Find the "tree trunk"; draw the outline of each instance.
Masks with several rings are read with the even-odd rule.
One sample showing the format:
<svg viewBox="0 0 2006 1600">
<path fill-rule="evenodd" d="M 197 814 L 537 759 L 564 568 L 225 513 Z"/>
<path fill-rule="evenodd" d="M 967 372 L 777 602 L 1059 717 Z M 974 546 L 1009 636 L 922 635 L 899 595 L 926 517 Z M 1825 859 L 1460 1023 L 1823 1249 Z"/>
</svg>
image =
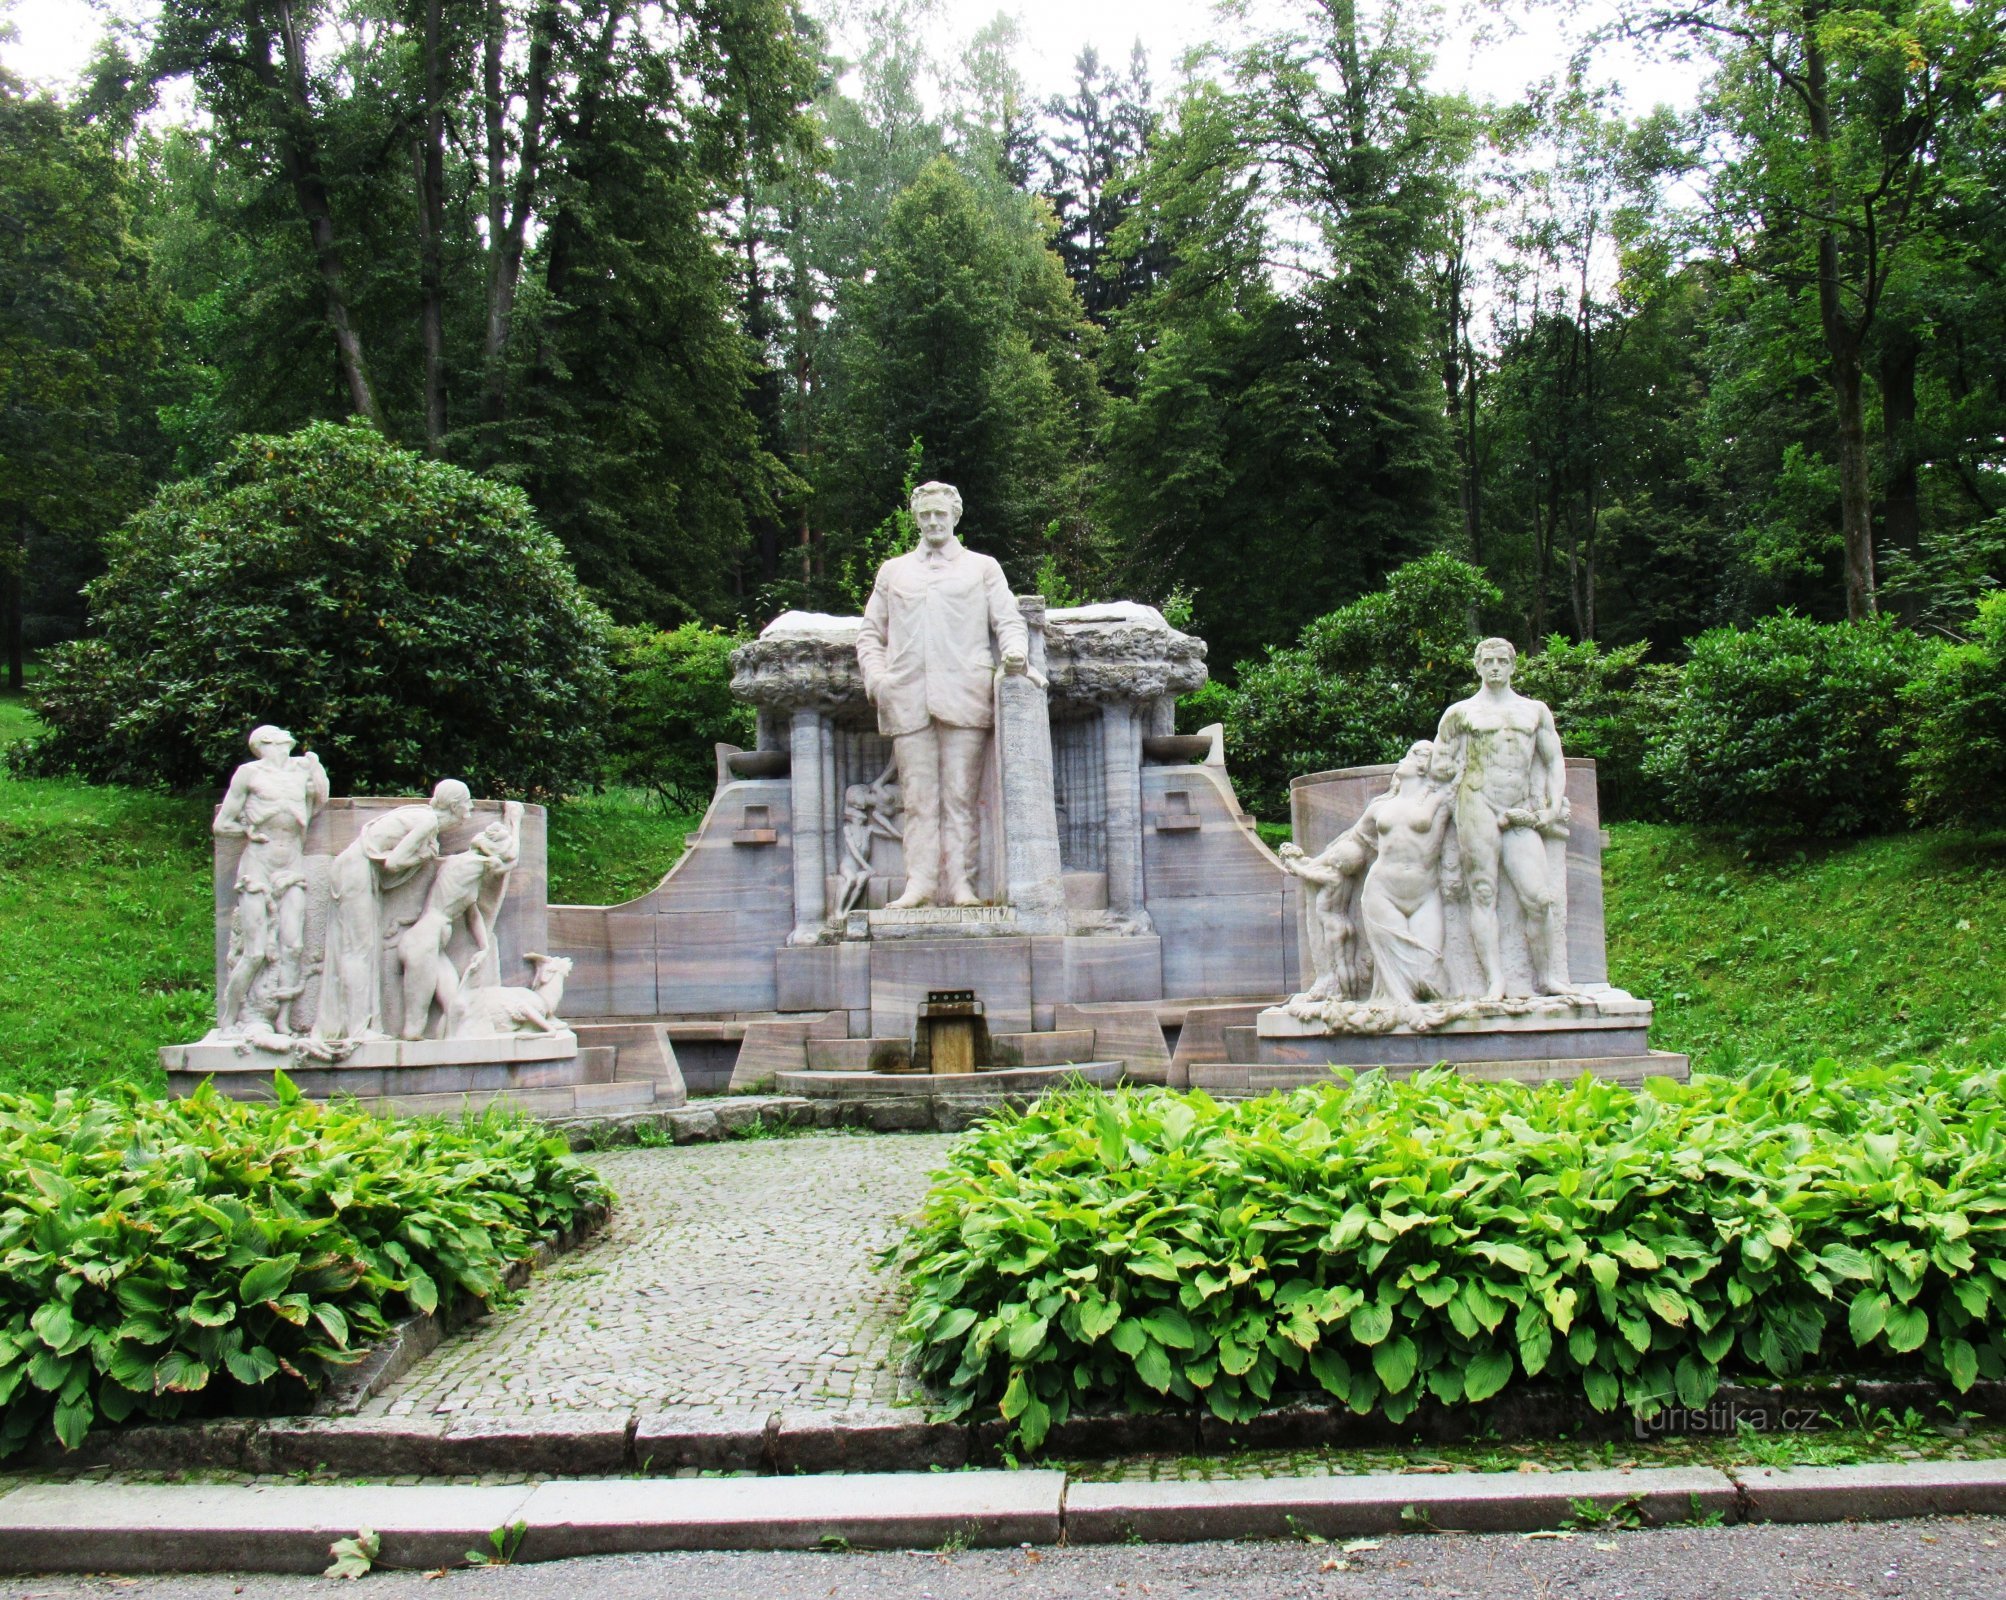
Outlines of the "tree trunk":
<svg viewBox="0 0 2006 1600">
<path fill-rule="evenodd" d="M 1848 352 L 1833 352 L 1831 378 L 1837 412 L 1842 526 L 1848 620 L 1859 621 L 1874 615 L 1877 607 L 1873 565 L 1870 479 L 1862 399 L 1862 365 L 1856 345 Z"/>
<path fill-rule="evenodd" d="M 1466 336 L 1468 311 L 1464 289 L 1468 260 L 1464 238 L 1458 237 L 1443 276 L 1444 323 L 1441 357 L 1446 409 L 1450 418 L 1458 468 L 1458 498 L 1469 559 L 1482 566 L 1475 453 L 1475 383 L 1474 353 Z"/>
<path fill-rule="evenodd" d="M 486 328 L 483 343 L 484 388 L 483 415 L 487 421 L 501 421 L 508 409 L 507 353 L 525 246 L 527 219 L 534 203 L 541 164 L 557 21 L 554 5 L 541 6 L 533 21 L 524 85 L 525 108 L 513 200 L 509 198 L 506 170 L 506 121 L 504 113 L 503 66 L 507 21 L 502 0 L 490 0 L 484 56 L 484 81 L 489 239 Z"/>
<path fill-rule="evenodd" d="M 25 684 L 24 616 L 27 545 L 27 527 L 25 521 L 18 521 L 15 533 L 15 547 L 11 560 L 0 564 L 0 586 L 4 586 L 4 617 L 0 617 L 0 628 L 4 628 L 7 665 L 7 686 L 11 691 L 20 692 Z"/>
<path fill-rule="evenodd" d="M 334 335 L 339 369 L 353 410 L 381 430 L 381 415 L 369 379 L 361 338 L 353 327 L 330 199 L 319 165 L 307 87 L 306 59 L 290 0 L 275 0 L 274 8 L 284 59 L 283 75 L 272 57 L 273 37 L 262 13 L 253 14 L 248 67 L 274 102 L 279 159 L 308 227 L 323 291 L 326 318 Z"/>
<path fill-rule="evenodd" d="M 423 43 L 425 121 L 419 168 L 421 338 L 423 353 L 424 434 L 428 452 L 436 455 L 441 451 L 446 427 L 443 309 L 444 287 L 444 185 L 443 156 L 445 107 L 443 0 L 426 0 Z"/>
<path fill-rule="evenodd" d="M 606 18 L 586 69 L 579 74 L 574 113 L 570 121 L 567 164 L 579 176 L 589 166 L 594 150 L 598 110 L 627 0 L 617 0 L 607 8 Z M 555 304 L 564 300 L 581 223 L 574 208 L 559 207 L 550 221 L 544 271 L 546 298 Z M 546 322 L 537 354 L 538 377 L 546 379 L 555 368 L 556 358 Z"/>
<path fill-rule="evenodd" d="M 1885 476 L 1883 548 L 1918 556 L 1920 547 L 1919 450 L 1915 429 L 1917 409 L 1916 389 L 1920 344 L 1911 328 L 1898 322 L 1884 323 L 1879 371 L 1883 418 L 1883 449 Z M 1919 608 L 1919 596 L 1906 592 L 1896 601 L 1904 620 L 1913 621 Z"/>
<path fill-rule="evenodd" d="M 1818 300 L 1837 418 L 1845 595 L 1849 620 L 1858 621 L 1876 614 L 1873 566 L 1871 487 L 1863 419 L 1861 350 L 1869 314 L 1849 318 L 1841 300 L 1841 269 L 1836 235 L 1828 226 L 1818 235 Z M 1807 6 L 1805 36 L 1805 99 L 1816 171 L 1828 216 L 1838 209 L 1833 173 L 1832 130 L 1825 55 L 1815 32 L 1817 18 Z"/>
</svg>

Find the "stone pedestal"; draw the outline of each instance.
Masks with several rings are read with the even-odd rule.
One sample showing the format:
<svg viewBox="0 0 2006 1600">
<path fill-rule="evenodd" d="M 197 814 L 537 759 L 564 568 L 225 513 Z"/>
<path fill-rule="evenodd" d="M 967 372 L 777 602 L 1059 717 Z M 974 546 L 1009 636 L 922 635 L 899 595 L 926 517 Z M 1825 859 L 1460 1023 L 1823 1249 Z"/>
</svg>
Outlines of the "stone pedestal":
<svg viewBox="0 0 2006 1600">
<path fill-rule="evenodd" d="M 1063 933 L 1067 915 L 1055 804 L 1054 763 L 1046 682 L 1045 607 L 1041 596 L 1027 596 L 1017 602 L 1027 625 L 1029 672 L 1004 675 L 997 684 L 996 751 L 1001 785 L 1006 903 L 1015 911 L 1018 931 L 1029 933 Z"/>
</svg>

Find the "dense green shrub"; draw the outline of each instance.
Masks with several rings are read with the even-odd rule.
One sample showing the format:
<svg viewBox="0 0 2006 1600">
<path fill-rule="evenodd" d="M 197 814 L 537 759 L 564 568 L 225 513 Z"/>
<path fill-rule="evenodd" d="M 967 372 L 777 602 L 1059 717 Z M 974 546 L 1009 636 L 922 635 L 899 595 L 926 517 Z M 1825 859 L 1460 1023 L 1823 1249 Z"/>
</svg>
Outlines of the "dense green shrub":
<svg viewBox="0 0 2006 1600">
<path fill-rule="evenodd" d="M 95 638 L 54 652 L 37 687 L 37 709 L 51 731 L 9 755 L 32 772 L 74 771 L 98 781 L 214 787 L 245 758 L 244 736 L 257 723 L 281 723 L 322 756 L 338 792 L 417 792 L 442 776 L 460 777 L 481 794 L 553 794 L 597 779 L 607 694 L 606 625 L 519 491 L 395 447 L 365 426 L 322 423 L 285 437 L 246 437 L 205 477 L 171 485 L 106 542 L 110 569 L 87 590 Z"/>
<path fill-rule="evenodd" d="M 1909 686 L 1905 698 L 1913 719 L 1913 748 L 1907 755 L 1910 809 L 1929 821 L 1952 825 L 2006 822 L 2006 593 L 1990 595 L 1980 602 L 1969 640 L 1938 653 Z"/>
<path fill-rule="evenodd" d="M 1242 798 L 1250 810 L 1275 819 L 1288 816 L 1287 788 L 1290 777 L 1321 770 L 1395 761 L 1414 740 L 1432 735 L 1447 704 L 1470 693 L 1475 682 L 1470 659 L 1478 608 L 1499 603 L 1500 593 L 1477 568 L 1440 552 L 1404 566 L 1391 575 L 1386 587 L 1310 623 L 1294 646 L 1272 648 L 1264 660 L 1243 664 L 1228 699 L 1229 754 Z"/>
<path fill-rule="evenodd" d="M 1573 644 L 1556 633 L 1538 653 L 1521 658 L 1513 687 L 1550 705 L 1566 755 L 1596 760 L 1600 810 L 1603 820 L 1657 819 L 1666 814 L 1662 783 L 1644 770 L 1645 753 L 1661 736 L 1675 711 L 1682 678 L 1677 667 L 1645 660 L 1648 646 L 1640 643 L 1603 651 L 1593 640 Z"/>
<path fill-rule="evenodd" d="M 908 1238 L 903 1268 L 912 1298 L 902 1332 L 916 1344 L 920 1373 L 952 1414 L 997 1410 L 1033 1448 L 1055 1422 L 1086 1405 L 1203 1404 L 1222 1419 L 1243 1420 L 1286 1392 L 1318 1392 L 1400 1422 L 1427 1398 L 1448 1405 L 1484 1401 L 1524 1377 L 1578 1386 L 1598 1410 L 1705 1404 L 1727 1370 L 1752 1376 L 1869 1369 L 1947 1380 L 1958 1389 L 2006 1374 L 2006 1130 L 1998 1074 L 1917 1068 L 1847 1073 L 1825 1061 L 1812 1069 L 1628 1089 L 1597 1079 L 1535 1086 L 1468 1080 L 1444 1068 L 1401 1082 L 1376 1076 L 1230 1105 L 1163 1091 L 1060 1095 L 964 1134 L 935 1178 Z"/>
<path fill-rule="evenodd" d="M 702 811 L 713 791 L 715 774 L 714 743 L 725 742 L 750 747 L 754 733 L 753 708 L 732 697 L 730 653 L 745 638 L 693 623 L 668 631 L 625 629 L 616 631 L 615 684 L 609 776 L 618 782 L 646 789 L 673 810 Z"/>
<path fill-rule="evenodd" d="M 281 1077 L 282 1101 L 260 1105 L 229 1101 L 205 1088 L 184 1101 L 150 1101 L 133 1094 L 0 1097 L 0 1456 L 14 1451 L 51 1421 L 59 1439 L 73 1447 L 93 1423 L 258 1403 L 260 1394 L 287 1380 L 311 1389 L 387 1330 L 390 1319 L 463 1295 L 485 1300 L 501 1290 L 504 1270 L 540 1237 L 565 1229 L 605 1194 L 590 1171 L 535 1123 L 494 1117 L 458 1124 L 380 1119 L 358 1109 L 303 1101 Z"/>
<path fill-rule="evenodd" d="M 1747 839 L 1848 835 L 1893 829 L 1903 820 L 1902 692 L 1936 648 L 1888 620 L 1824 624 L 1784 611 L 1746 630 L 1716 629 L 1695 639 L 1670 727 L 1646 758 L 1646 771 L 1663 783 L 1674 814 L 1686 821 L 1728 828 Z"/>
</svg>

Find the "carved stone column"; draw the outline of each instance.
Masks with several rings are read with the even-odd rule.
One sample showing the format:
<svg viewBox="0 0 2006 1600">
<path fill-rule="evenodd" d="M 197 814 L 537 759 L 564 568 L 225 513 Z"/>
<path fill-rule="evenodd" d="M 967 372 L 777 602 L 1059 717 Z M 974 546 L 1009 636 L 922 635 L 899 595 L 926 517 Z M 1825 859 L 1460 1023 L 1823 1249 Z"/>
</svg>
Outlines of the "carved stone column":
<svg viewBox="0 0 2006 1600">
<path fill-rule="evenodd" d="M 1054 790 L 1054 771 L 1046 679 L 1045 602 L 1041 596 L 1019 596 L 1018 603 L 1027 625 L 1029 672 L 1003 676 L 997 686 L 997 752 L 1003 800 L 1006 901 L 1015 909 L 1018 930 L 1029 933 L 1063 933 L 1067 927 Z"/>
<path fill-rule="evenodd" d="M 813 708 L 796 708 L 790 719 L 792 843 L 795 927 L 789 942 L 795 945 L 814 945 L 824 937 L 826 913 L 826 849 L 823 748 L 825 715 Z"/>
<path fill-rule="evenodd" d="M 1133 705 L 1123 700 L 1109 700 L 1102 709 L 1106 807 L 1107 904 L 1111 915 L 1136 920 L 1143 928 L 1151 926 L 1144 905 L 1140 776 L 1144 723 Z"/>
</svg>

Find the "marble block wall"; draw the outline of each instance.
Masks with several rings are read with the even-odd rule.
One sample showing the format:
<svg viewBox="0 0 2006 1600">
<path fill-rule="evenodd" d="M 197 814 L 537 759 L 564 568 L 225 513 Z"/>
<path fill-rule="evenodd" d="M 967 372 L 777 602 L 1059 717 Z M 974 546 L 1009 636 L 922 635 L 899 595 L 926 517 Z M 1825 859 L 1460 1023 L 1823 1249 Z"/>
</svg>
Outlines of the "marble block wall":
<svg viewBox="0 0 2006 1600">
<path fill-rule="evenodd" d="M 1147 766 L 1141 771 L 1143 901 L 1162 944 L 1164 995 L 1184 999 L 1277 998 L 1296 991 L 1300 968 L 1294 931 L 1297 880 L 1287 874 L 1244 816 L 1222 767 L 1209 764 Z"/>
<path fill-rule="evenodd" d="M 328 885 L 331 862 L 375 815 L 402 807 L 428 803 L 421 797 L 343 797 L 330 799 L 315 816 L 305 836 L 303 864 L 307 880 L 305 948 L 306 976 L 302 996 L 292 1013 L 301 1026 L 311 1022 L 318 1012 L 329 903 Z M 502 985 L 528 985 L 532 975 L 525 954 L 550 951 L 547 913 L 547 816 L 543 806 L 525 806 L 520 852 L 495 929 Z M 220 994 L 227 977 L 227 958 L 238 861 L 246 843 L 240 835 L 213 837 L 216 991 Z M 381 897 L 387 926 L 407 925 L 420 915 L 433 874 L 429 868 Z M 459 852 L 483 829 L 502 818 L 502 801 L 476 800 L 471 817 L 444 830 L 440 842 L 441 855 Z M 394 1036 L 400 1028 L 402 1008 L 401 976 L 393 949 L 386 942 L 382 954 L 382 998 L 385 1028 Z M 462 927 L 456 930 L 447 955 L 458 969 L 474 954 L 471 938 Z"/>
<path fill-rule="evenodd" d="M 1592 759 L 1567 757 L 1566 791 L 1571 807 L 1570 831 L 1565 841 L 1548 841 L 1549 859 L 1565 861 L 1569 977 L 1578 984 L 1599 984 L 1608 982 L 1601 869 L 1601 836 L 1595 765 Z M 1290 794 L 1294 840 L 1313 856 L 1354 823 L 1372 799 L 1384 792 L 1395 768 L 1390 764 L 1304 775 L 1291 780 Z M 1505 957 L 1514 992 L 1530 992 L 1532 987 L 1519 907 L 1508 885 L 1500 883 L 1499 902 Z M 1466 903 L 1451 897 L 1447 905 L 1448 959 L 1452 975 L 1468 985 L 1474 983 L 1475 966 L 1469 938 Z M 1308 969 L 1307 936 L 1298 913 L 1290 923 L 1303 971 Z"/>
<path fill-rule="evenodd" d="M 729 782 L 718 789 L 694 842 L 656 888 L 619 906 L 550 906 L 552 951 L 572 957 L 575 967 L 567 986 L 565 1011 L 574 1016 L 728 1015 L 779 1010 L 774 951 L 785 944 L 793 923 L 791 783 L 781 778 Z"/>
</svg>

